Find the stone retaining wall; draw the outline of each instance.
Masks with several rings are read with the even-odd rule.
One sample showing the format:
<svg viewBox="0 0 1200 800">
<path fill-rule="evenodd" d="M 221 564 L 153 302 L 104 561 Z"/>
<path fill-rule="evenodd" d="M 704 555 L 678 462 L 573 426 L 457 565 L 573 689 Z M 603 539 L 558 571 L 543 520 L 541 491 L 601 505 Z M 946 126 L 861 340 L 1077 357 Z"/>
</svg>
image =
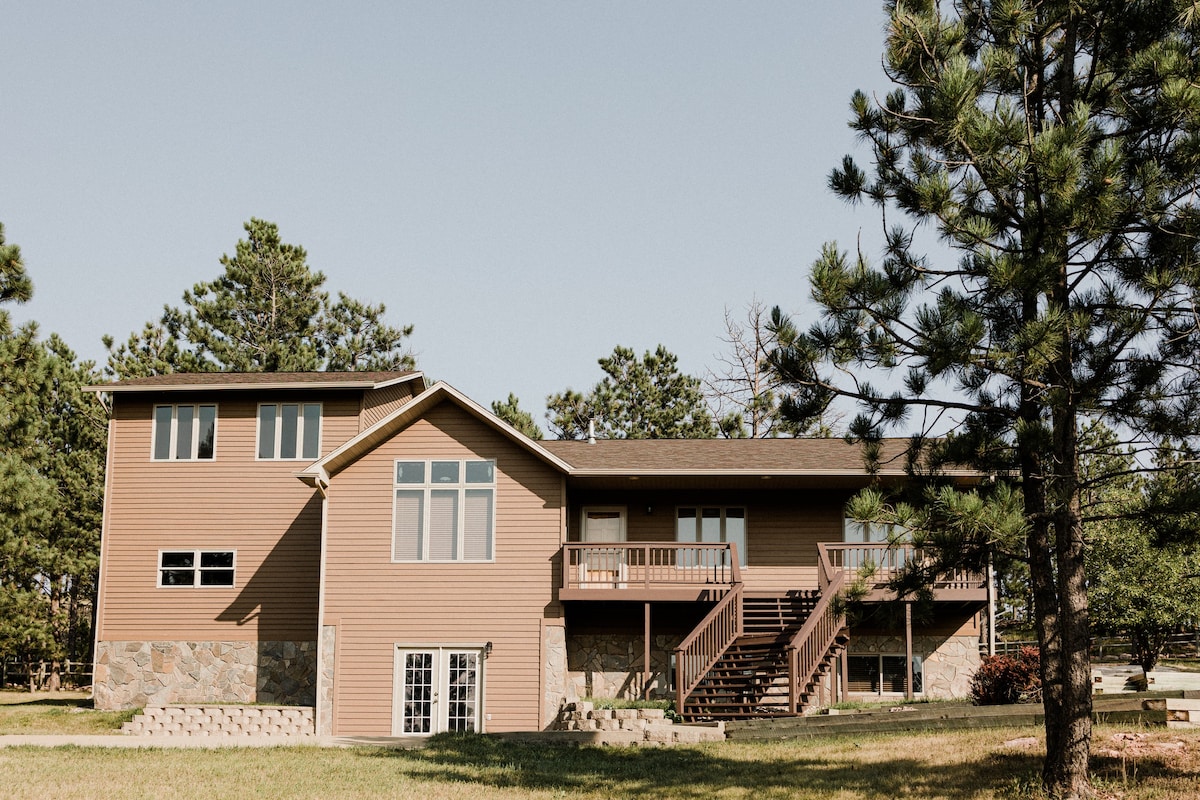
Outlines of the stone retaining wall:
<svg viewBox="0 0 1200 800">
<path fill-rule="evenodd" d="M 270 736 L 275 737 L 312 737 L 315 731 L 312 707 L 203 705 L 199 706 L 182 706 L 148 707 L 122 727 L 122 733 L 129 735 L 155 736 L 226 737 Z"/>
<path fill-rule="evenodd" d="M 315 701 L 316 669 L 316 643 L 309 641 L 224 642 L 138 641 L 100 641 L 97 645 L 94 685 L 95 706 L 99 709 L 113 710 L 174 704 L 220 703 L 281 703 L 311 706 Z"/>
<path fill-rule="evenodd" d="M 629 743 L 642 742 L 652 744 L 697 743 L 704 741 L 721 741 L 725 738 L 723 725 L 703 726 L 677 724 L 666 718 L 664 709 L 648 708 L 610 708 L 598 709 L 593 702 L 580 701 L 564 704 L 553 730 L 592 732 L 626 732 L 634 735 L 629 738 Z"/>
</svg>

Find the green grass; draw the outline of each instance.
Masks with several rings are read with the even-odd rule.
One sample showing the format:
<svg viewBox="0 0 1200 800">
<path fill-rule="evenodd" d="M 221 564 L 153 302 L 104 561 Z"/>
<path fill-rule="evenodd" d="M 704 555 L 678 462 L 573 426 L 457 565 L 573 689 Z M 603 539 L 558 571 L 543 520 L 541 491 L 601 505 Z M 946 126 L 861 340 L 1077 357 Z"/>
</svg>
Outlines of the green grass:
<svg viewBox="0 0 1200 800">
<path fill-rule="evenodd" d="M 0 693 L 0 735 L 23 734 L 27 735 L 42 734 L 86 735 L 105 734 L 117 734 L 121 725 L 132 718 L 136 711 L 113 712 L 95 711 L 88 693 L 78 692 L 26 692 L 4 691 Z"/>
<path fill-rule="evenodd" d="M 154 796 L 166 791 L 179 800 L 225 796 L 288 798 L 388 798 L 430 800 L 467 798 L 608 800 L 612 798 L 664 798 L 740 800 L 881 800 L 887 798 L 942 800 L 1037 800 L 1041 747 L 1006 747 L 1003 742 L 1021 736 L 1038 736 L 1039 729 L 1025 728 L 900 735 L 878 735 L 767 743 L 733 742 L 661 749 L 574 747 L 523 744 L 486 737 L 440 736 L 422 750 L 285 748 L 208 750 L 72 748 L 49 749 L 25 748 L 0 749 L 0 770 L 5 798 L 94 798 Z M 1102 796 L 1141 800 L 1170 800 L 1194 796 L 1200 760 L 1200 733 L 1160 730 L 1150 733 L 1152 741 L 1185 743 L 1158 756 L 1137 758 L 1096 757 L 1094 766 Z M 1116 728 L 1097 728 L 1097 743 L 1107 743 Z"/>
<path fill-rule="evenodd" d="M 155 795 L 167 787 L 178 800 L 236 794 L 280 798 L 390 798 L 430 800 L 485 797 L 505 799 L 577 798 L 584 800 L 619 798 L 870 800 L 885 798 L 928 798 L 932 800 L 1042 800 L 1038 778 L 1042 748 L 1005 747 L 1003 742 L 1023 736 L 1042 736 L 1039 728 L 942 732 L 938 733 L 853 736 L 786 742 L 736 742 L 661 749 L 571 747 L 524 744 L 487 737 L 440 736 L 422 750 L 283 748 L 202 750 L 77 748 L 0 748 L 0 780 L 5 798 L 108 798 L 116 785 L 131 797 Z M 1097 755 L 1092 762 L 1101 797 L 1154 800 L 1195 797 L 1200 767 L 1200 731 L 1149 731 L 1149 741 L 1169 746 L 1120 757 Z M 0 734 L 114 734 L 135 712 L 95 712 L 86 694 L 0 692 Z M 1096 750 L 1110 748 L 1114 727 L 1100 726 L 1096 734 Z"/>
</svg>

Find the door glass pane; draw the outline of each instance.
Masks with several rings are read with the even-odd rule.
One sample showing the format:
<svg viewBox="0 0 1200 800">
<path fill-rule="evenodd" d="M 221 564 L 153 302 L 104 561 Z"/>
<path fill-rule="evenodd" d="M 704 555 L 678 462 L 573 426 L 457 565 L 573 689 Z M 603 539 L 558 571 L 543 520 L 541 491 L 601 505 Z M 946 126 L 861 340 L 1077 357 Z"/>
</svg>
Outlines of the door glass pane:
<svg viewBox="0 0 1200 800">
<path fill-rule="evenodd" d="M 879 657 L 875 655 L 849 655 L 847 659 L 848 672 L 847 679 L 847 691 L 855 693 L 878 693 L 879 665 Z"/>
<path fill-rule="evenodd" d="M 615 510 L 588 510 L 584 517 L 584 523 L 583 540 L 587 542 L 618 542 L 623 541 L 622 528 L 622 512 Z"/>
<path fill-rule="evenodd" d="M 434 684 L 433 653 L 427 652 L 405 653 L 404 668 L 403 701 L 403 733 L 425 734 L 433 732 L 432 726 L 433 720 Z"/>
<path fill-rule="evenodd" d="M 447 717 L 446 730 L 458 732 L 472 732 L 476 730 L 476 719 L 478 671 L 478 652 L 452 652 L 448 654 Z"/>
<path fill-rule="evenodd" d="M 176 411 L 176 446 L 175 459 L 193 459 L 192 445 L 193 439 L 193 422 L 195 406 L 177 406 Z"/>
<path fill-rule="evenodd" d="M 704 543 L 717 543 L 721 542 L 721 513 L 719 508 L 703 508 L 702 512 L 700 528 L 700 541 Z"/>
<path fill-rule="evenodd" d="M 890 656 L 886 655 L 881 657 L 882 667 L 882 692 L 904 693 L 906 680 L 906 661 L 904 656 Z"/>
<path fill-rule="evenodd" d="M 296 458 L 297 454 L 298 419 L 299 408 L 297 404 L 283 404 L 281 408 L 280 431 L 280 459 L 287 459 Z"/>
<path fill-rule="evenodd" d="M 164 460 L 170 458 L 172 406 L 156 406 L 154 412 L 155 416 L 154 433 L 154 459 Z"/>
<path fill-rule="evenodd" d="M 677 512 L 676 541 L 683 543 L 695 543 L 698 535 L 696 522 L 697 512 L 696 508 L 680 508 Z"/>
<path fill-rule="evenodd" d="M 747 562 L 746 528 L 743 508 L 730 508 L 726 511 L 725 526 L 725 542 L 736 545 L 740 565 L 745 566 Z"/>
<path fill-rule="evenodd" d="M 276 405 L 264 405 L 259 407 L 259 432 L 258 455 L 259 459 L 270 459 L 275 457 Z"/>
<path fill-rule="evenodd" d="M 197 459 L 212 459 L 214 455 L 216 415 L 216 406 L 202 405 L 199 409 L 199 437 L 197 451 Z"/>
<path fill-rule="evenodd" d="M 431 490 L 430 495 L 429 552 L 429 560 L 455 560 L 458 556 L 457 533 L 459 490 Z"/>
<path fill-rule="evenodd" d="M 320 404 L 304 404 L 303 409 L 303 447 L 302 456 L 307 459 L 314 459 L 319 457 L 320 420 L 321 408 Z"/>
</svg>

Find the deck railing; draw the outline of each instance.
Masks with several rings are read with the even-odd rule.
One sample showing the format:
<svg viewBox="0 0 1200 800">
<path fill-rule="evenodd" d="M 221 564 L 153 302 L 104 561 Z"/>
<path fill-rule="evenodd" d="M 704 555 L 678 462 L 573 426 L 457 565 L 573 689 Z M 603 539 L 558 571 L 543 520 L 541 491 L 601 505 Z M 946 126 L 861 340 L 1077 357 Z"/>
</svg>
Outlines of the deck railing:
<svg viewBox="0 0 1200 800">
<path fill-rule="evenodd" d="M 820 591 L 819 599 L 804 624 L 793 637 L 787 647 L 789 663 L 789 713 L 796 714 L 800 709 L 800 697 L 828 655 L 837 638 L 846 627 L 845 609 L 837 599 L 846 579 L 844 571 L 834 567 L 827 552 L 821 547 L 819 551 L 818 576 Z"/>
<path fill-rule="evenodd" d="M 928 563 L 930 559 L 922 549 L 907 544 L 867 543 L 822 543 L 818 545 L 823 558 L 827 558 L 834 571 L 840 571 L 848 583 L 862 578 L 872 588 L 882 588 L 901 575 L 904 570 L 923 563 Z M 930 586 L 935 590 L 976 590 L 987 588 L 984 575 L 960 569 L 954 569 L 938 576 Z"/>
<path fill-rule="evenodd" d="M 566 589 L 590 589 L 665 588 L 697 585 L 723 587 L 730 587 L 741 582 L 735 544 L 698 544 L 614 542 L 610 543 L 573 543 L 564 545 L 562 587 Z"/>
<path fill-rule="evenodd" d="M 739 581 L 730 589 L 675 651 L 676 661 L 675 671 L 676 708 L 682 710 L 685 702 L 695 688 L 742 632 L 742 585 Z"/>
</svg>

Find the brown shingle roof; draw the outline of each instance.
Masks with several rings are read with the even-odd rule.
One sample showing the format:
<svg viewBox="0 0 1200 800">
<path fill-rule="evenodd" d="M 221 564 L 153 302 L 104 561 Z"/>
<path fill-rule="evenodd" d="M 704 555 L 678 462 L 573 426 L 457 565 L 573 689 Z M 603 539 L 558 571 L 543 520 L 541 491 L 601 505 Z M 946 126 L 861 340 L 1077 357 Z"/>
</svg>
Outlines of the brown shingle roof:
<svg viewBox="0 0 1200 800">
<path fill-rule="evenodd" d="M 849 443 L 839 438 L 817 439 L 779 439 L 604 440 L 599 440 L 592 444 L 582 441 L 544 441 L 539 444 L 581 473 L 637 474 L 724 474 L 745 473 L 768 474 L 865 474 L 862 445 Z M 904 471 L 904 453 L 908 439 L 887 439 L 882 442 L 881 473 L 900 474 Z"/>
<path fill-rule="evenodd" d="M 173 391 L 196 389 L 250 389 L 307 387 L 328 388 L 375 388 L 420 377 L 422 373 L 418 371 L 378 371 L 374 372 L 270 372 L 236 373 L 228 372 L 176 373 L 124 380 L 111 383 L 88 386 L 87 390 L 107 392 L 160 390 Z"/>
</svg>

